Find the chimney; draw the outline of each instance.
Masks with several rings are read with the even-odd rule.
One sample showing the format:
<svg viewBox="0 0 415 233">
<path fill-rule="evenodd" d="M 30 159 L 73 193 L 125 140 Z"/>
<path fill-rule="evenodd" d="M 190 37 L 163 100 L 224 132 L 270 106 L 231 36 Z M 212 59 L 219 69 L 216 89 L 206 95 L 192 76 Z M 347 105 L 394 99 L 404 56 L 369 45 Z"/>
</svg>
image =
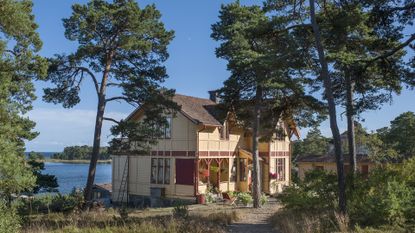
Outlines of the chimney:
<svg viewBox="0 0 415 233">
<path fill-rule="evenodd" d="M 219 92 L 218 90 L 214 90 L 212 91 L 208 91 L 209 95 L 209 99 L 214 102 L 217 103 L 221 102 L 220 101 Z"/>
</svg>

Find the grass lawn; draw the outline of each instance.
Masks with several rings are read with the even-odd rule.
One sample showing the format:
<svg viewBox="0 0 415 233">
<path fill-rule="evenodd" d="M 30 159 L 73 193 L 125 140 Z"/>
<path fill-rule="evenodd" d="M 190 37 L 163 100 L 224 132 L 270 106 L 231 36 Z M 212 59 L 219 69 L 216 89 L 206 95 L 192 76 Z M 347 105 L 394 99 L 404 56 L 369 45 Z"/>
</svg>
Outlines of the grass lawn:
<svg viewBox="0 0 415 233">
<path fill-rule="evenodd" d="M 189 216 L 187 218 L 173 217 L 173 207 L 165 208 L 152 208 L 143 210 L 129 209 L 127 218 L 121 218 L 119 211 L 115 209 L 97 210 L 86 212 L 78 212 L 67 214 L 57 213 L 33 215 L 27 218 L 24 225 L 23 232 L 39 233 L 42 232 L 86 232 L 90 233 L 99 232 L 118 232 L 122 233 L 139 232 L 163 232 L 174 233 L 179 232 L 200 233 L 204 232 L 211 233 L 219 233 L 226 232 L 226 226 L 242 217 L 250 209 L 217 204 L 210 204 L 208 205 L 192 205 L 188 206 L 188 212 Z"/>
</svg>

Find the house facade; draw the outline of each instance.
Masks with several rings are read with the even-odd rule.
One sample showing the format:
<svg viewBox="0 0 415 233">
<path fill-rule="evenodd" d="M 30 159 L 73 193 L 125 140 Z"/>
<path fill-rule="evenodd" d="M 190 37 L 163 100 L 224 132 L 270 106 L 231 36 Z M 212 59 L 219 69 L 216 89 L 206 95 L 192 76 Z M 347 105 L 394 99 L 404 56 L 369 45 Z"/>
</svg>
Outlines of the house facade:
<svg viewBox="0 0 415 233">
<path fill-rule="evenodd" d="M 115 202 L 137 202 L 150 197 L 168 199 L 186 199 L 194 201 L 197 195 L 206 193 L 209 187 L 223 192 L 230 191 L 249 191 L 251 186 L 252 150 L 252 138 L 250 132 L 234 125 L 230 119 L 219 120 L 214 114 L 217 104 L 212 94 L 210 99 L 205 99 L 181 95 L 175 95 L 173 99 L 182 109 L 173 117 L 168 118 L 169 125 L 165 130 L 164 138 L 158 140 L 147 155 L 138 155 L 127 153 L 114 154 L 112 158 L 112 176 L 113 198 Z M 281 191 L 284 186 L 289 184 L 291 167 L 290 136 L 297 130 L 285 123 L 281 123 L 286 135 L 266 143 L 259 143 L 261 187 L 262 192 L 272 194 Z M 137 108 L 126 120 L 138 121 L 145 116 L 145 112 Z"/>
<path fill-rule="evenodd" d="M 298 169 L 298 175 L 300 179 L 304 179 L 306 173 L 310 171 L 315 169 L 322 170 L 329 172 L 337 173 L 337 167 L 335 157 L 332 153 L 328 155 L 319 156 L 317 155 L 309 155 L 300 157 L 296 162 Z M 356 167 L 359 172 L 364 175 L 368 175 L 371 170 L 375 168 L 375 163 L 368 158 L 367 154 L 357 154 L 357 163 Z M 349 160 L 349 156 L 345 154 L 344 159 L 344 170 L 347 175 L 350 169 Z"/>
<path fill-rule="evenodd" d="M 334 153 L 334 145 L 330 143 L 328 150 L 328 154 L 324 155 L 303 155 L 298 158 L 296 162 L 298 169 L 298 174 L 300 179 L 303 179 L 308 171 L 316 169 L 323 170 L 330 172 L 337 173 L 337 168 L 336 161 Z M 368 150 L 366 145 L 359 141 L 356 141 L 356 163 L 357 161 L 356 168 L 361 174 L 366 175 L 375 167 L 375 163 L 368 158 Z M 340 135 L 341 143 L 344 152 L 348 147 L 348 139 L 347 130 Z M 350 166 L 349 164 L 350 158 L 348 154 L 344 154 L 344 170 L 347 175 L 350 170 Z M 355 123 L 356 125 L 359 123 Z"/>
</svg>

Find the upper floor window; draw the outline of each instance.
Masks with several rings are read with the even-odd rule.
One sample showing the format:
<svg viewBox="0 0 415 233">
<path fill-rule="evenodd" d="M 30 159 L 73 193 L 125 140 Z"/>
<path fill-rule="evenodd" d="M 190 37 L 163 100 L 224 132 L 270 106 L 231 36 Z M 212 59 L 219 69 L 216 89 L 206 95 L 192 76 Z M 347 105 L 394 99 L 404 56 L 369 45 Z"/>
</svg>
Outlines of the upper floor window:
<svg viewBox="0 0 415 233">
<path fill-rule="evenodd" d="M 276 161 L 276 169 L 277 177 L 277 181 L 285 181 L 286 174 L 285 167 L 285 158 L 277 158 Z"/>
<path fill-rule="evenodd" d="M 172 117 L 166 117 L 166 125 L 163 127 L 162 128 L 159 124 L 155 124 L 151 127 L 153 127 L 153 138 L 170 139 L 172 135 Z"/>
<path fill-rule="evenodd" d="M 164 130 L 164 138 L 169 139 L 171 138 L 172 121 L 172 117 L 168 117 L 166 118 L 167 124 Z"/>
</svg>

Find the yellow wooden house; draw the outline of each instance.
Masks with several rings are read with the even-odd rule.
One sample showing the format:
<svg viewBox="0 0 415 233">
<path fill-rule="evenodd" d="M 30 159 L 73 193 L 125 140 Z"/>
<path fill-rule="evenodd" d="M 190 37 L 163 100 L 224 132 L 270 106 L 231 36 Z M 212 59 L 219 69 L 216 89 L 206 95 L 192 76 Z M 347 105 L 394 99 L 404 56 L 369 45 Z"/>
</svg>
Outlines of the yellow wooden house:
<svg viewBox="0 0 415 233">
<path fill-rule="evenodd" d="M 336 173 L 337 171 L 337 167 L 335 157 L 332 153 L 327 155 L 311 155 L 303 156 L 297 159 L 298 174 L 300 179 L 303 179 L 308 171 L 316 169 Z M 361 174 L 366 175 L 374 168 L 376 164 L 370 160 L 367 154 L 357 154 L 357 163 L 356 167 Z M 344 154 L 344 170 L 346 174 L 350 171 L 349 161 L 349 156 Z"/>
<path fill-rule="evenodd" d="M 113 201 L 117 202 L 143 203 L 149 198 L 159 198 L 163 200 L 186 199 L 194 201 L 196 196 L 205 193 L 208 187 L 213 187 L 222 192 L 231 191 L 249 191 L 251 186 L 252 140 L 250 132 L 234 125 L 229 119 L 219 120 L 213 113 L 217 105 L 214 93 L 211 93 L 211 99 L 206 99 L 176 94 L 173 99 L 181 108 L 174 118 L 168 118 L 169 125 L 165 130 L 164 138 L 158 140 L 147 155 L 139 155 L 126 152 L 114 154 L 112 158 L 112 173 Z M 279 123 L 284 130 L 286 135 L 267 143 L 259 143 L 261 186 L 262 192 L 272 194 L 281 191 L 284 186 L 289 184 L 291 165 L 290 135 L 297 132 L 295 127 L 285 123 Z M 139 121 L 146 114 L 140 109 L 136 109 L 126 120 Z"/>
<path fill-rule="evenodd" d="M 336 161 L 334 153 L 334 145 L 329 143 L 328 153 L 324 155 L 312 155 L 314 154 L 300 155 L 296 160 L 298 171 L 298 175 L 300 179 L 303 179 L 308 171 L 316 169 L 320 170 L 324 170 L 328 172 L 337 173 L 337 168 Z M 364 175 L 368 175 L 369 173 L 376 165 L 368 156 L 368 150 L 366 145 L 359 141 L 356 141 L 356 153 L 357 151 L 356 162 L 357 162 L 356 167 L 359 172 Z M 343 148 L 348 148 L 348 143 L 347 130 L 340 135 L 341 143 Z M 350 166 L 349 164 L 350 158 L 348 154 L 344 154 L 344 170 L 346 174 L 350 171 Z"/>
</svg>

